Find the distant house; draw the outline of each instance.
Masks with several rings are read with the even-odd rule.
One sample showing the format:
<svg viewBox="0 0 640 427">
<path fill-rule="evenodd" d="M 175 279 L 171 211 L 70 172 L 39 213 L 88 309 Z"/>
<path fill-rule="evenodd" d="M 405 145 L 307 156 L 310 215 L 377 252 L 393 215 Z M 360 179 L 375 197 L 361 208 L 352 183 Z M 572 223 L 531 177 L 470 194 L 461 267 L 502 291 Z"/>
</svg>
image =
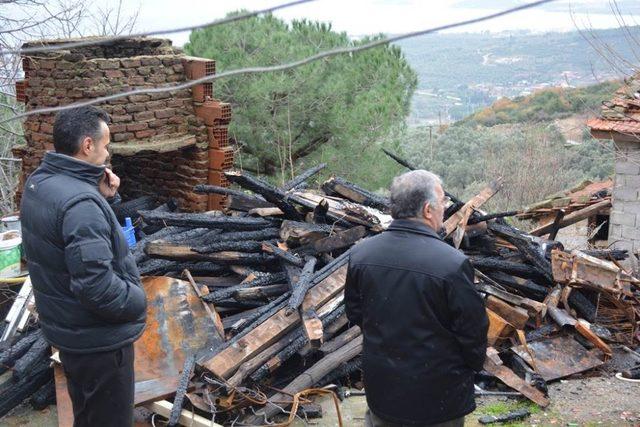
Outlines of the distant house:
<svg viewBox="0 0 640 427">
<path fill-rule="evenodd" d="M 613 247 L 630 250 L 637 254 L 640 249 L 640 75 L 637 75 L 616 92 L 614 97 L 611 101 L 603 103 L 601 117 L 590 119 L 587 123 L 594 138 L 613 140 L 615 147 L 615 169 L 611 216 L 609 226 L 609 242 Z"/>
</svg>

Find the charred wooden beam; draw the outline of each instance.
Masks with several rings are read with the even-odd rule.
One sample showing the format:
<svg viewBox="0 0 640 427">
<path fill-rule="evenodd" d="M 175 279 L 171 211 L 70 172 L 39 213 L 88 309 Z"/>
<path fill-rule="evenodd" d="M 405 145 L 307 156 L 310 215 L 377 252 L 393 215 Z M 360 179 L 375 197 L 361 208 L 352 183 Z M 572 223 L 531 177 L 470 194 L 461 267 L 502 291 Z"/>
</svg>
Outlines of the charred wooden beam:
<svg viewBox="0 0 640 427">
<path fill-rule="evenodd" d="M 274 239 L 280 237 L 280 228 L 270 227 L 261 230 L 249 231 L 240 231 L 223 233 L 217 236 L 216 237 L 215 242 L 198 246 L 194 246 L 193 250 L 200 253 L 204 253 L 215 252 L 218 247 L 224 242 L 256 241 L 261 241 Z"/>
<path fill-rule="evenodd" d="M 209 253 L 200 253 L 196 252 L 187 246 L 180 246 L 158 242 L 150 242 L 144 250 L 150 257 L 176 260 L 207 261 L 218 264 L 227 265 L 262 265 L 270 263 L 278 259 L 274 256 L 268 255 L 261 253 L 251 253 L 235 251 L 225 251 Z"/>
<path fill-rule="evenodd" d="M 56 392 L 55 383 L 53 379 L 51 379 L 37 391 L 32 395 L 29 401 L 32 407 L 37 410 L 43 410 L 48 406 L 56 403 Z"/>
<path fill-rule="evenodd" d="M 319 380 L 315 382 L 314 386 L 321 387 L 325 386 L 329 384 L 335 384 L 338 380 L 351 374 L 362 370 L 362 360 L 360 356 L 358 356 L 340 365 L 335 369 L 325 376 Z"/>
<path fill-rule="evenodd" d="M 24 355 L 25 355 L 35 342 L 43 337 L 42 332 L 39 328 L 38 330 L 28 333 L 10 347 L 0 352 L 0 375 L 8 369 L 8 368 L 13 367 L 17 360 L 18 360 Z"/>
<path fill-rule="evenodd" d="M 230 299 L 225 299 L 216 301 L 216 306 L 220 308 L 231 309 L 247 310 L 259 308 L 263 307 L 265 304 L 265 302 L 261 300 L 255 300 L 237 301 L 234 299 L 228 298 Z"/>
<path fill-rule="evenodd" d="M 234 171 L 225 172 L 226 177 L 231 181 L 264 197 L 264 199 L 281 209 L 285 216 L 290 219 L 296 220 L 300 220 L 303 218 L 293 205 L 287 201 L 287 196 L 285 192 L 264 181 L 257 178 L 246 172 Z"/>
<path fill-rule="evenodd" d="M 290 252 L 286 251 L 271 243 L 267 242 L 263 242 L 261 247 L 263 251 L 272 254 L 276 256 L 282 260 L 290 264 L 301 268 L 304 264 L 304 260 L 295 255 Z"/>
<path fill-rule="evenodd" d="M 36 365 L 29 374 L 16 383 L 12 381 L 6 381 L 0 385 L 0 416 L 1 418 L 27 398 L 37 391 L 44 385 L 51 380 L 53 375 L 49 360 L 45 358 Z"/>
<path fill-rule="evenodd" d="M 469 259 L 474 267 L 484 272 L 489 271 L 499 271 L 523 278 L 535 280 L 537 281 L 542 280 L 546 281 L 546 277 L 540 273 L 539 269 L 533 266 L 527 264 L 509 261 L 503 259 L 499 257 L 493 257 L 471 256 Z"/>
<path fill-rule="evenodd" d="M 469 219 L 468 224 L 474 224 L 488 221 L 494 219 L 500 218 L 511 217 L 517 215 L 521 211 L 505 211 L 507 212 L 502 212 L 484 215 L 479 215 L 475 217 Z"/>
<path fill-rule="evenodd" d="M 319 349 L 322 353 L 327 354 L 337 350 L 338 349 L 361 334 L 360 326 L 355 325 L 348 329 L 344 332 L 331 340 L 323 344 Z"/>
<path fill-rule="evenodd" d="M 211 262 L 201 261 L 179 261 L 163 259 L 150 259 L 139 266 L 139 271 L 141 275 L 161 275 L 174 272 L 180 272 L 188 268 L 193 274 L 220 274 L 228 271 L 228 267 L 226 266 Z"/>
<path fill-rule="evenodd" d="M 318 165 L 304 171 L 297 176 L 291 180 L 285 183 L 281 188 L 284 191 L 294 190 L 295 189 L 303 184 L 310 178 L 322 170 L 327 166 L 324 162 Z"/>
<path fill-rule="evenodd" d="M 583 249 L 582 252 L 590 256 L 596 257 L 601 259 L 610 260 L 624 260 L 628 258 L 628 250 L 614 249 Z"/>
<path fill-rule="evenodd" d="M 261 287 L 279 283 L 283 283 L 286 279 L 286 273 L 275 273 L 266 275 L 260 276 L 252 280 L 244 281 L 237 285 L 224 288 L 210 293 L 202 297 L 203 300 L 209 302 L 217 302 L 231 297 L 239 290 L 252 287 Z"/>
<path fill-rule="evenodd" d="M 486 273 L 490 278 L 496 281 L 501 285 L 527 297 L 531 298 L 537 301 L 543 301 L 549 292 L 548 288 L 539 285 L 530 280 L 523 283 L 519 282 L 511 275 L 498 271 L 491 271 Z"/>
<path fill-rule="evenodd" d="M 201 246 L 196 246 L 190 245 L 192 250 L 196 252 L 205 254 L 208 253 L 228 251 L 234 251 L 251 253 L 256 252 L 261 252 L 262 248 L 262 241 L 253 240 L 223 241 L 217 241 L 217 240 L 212 243 L 205 244 Z"/>
<path fill-rule="evenodd" d="M 309 388 L 313 385 L 314 379 L 323 377 L 328 374 L 342 364 L 354 358 L 360 354 L 362 350 L 362 337 L 360 336 L 350 342 L 341 348 L 321 359 L 286 386 L 282 392 L 272 396 L 271 401 L 281 401 L 287 399 L 287 396 Z M 257 412 L 257 415 L 245 421 L 249 424 L 259 423 L 263 417 L 269 419 L 281 411 L 280 407 L 268 403 L 263 409 Z"/>
<path fill-rule="evenodd" d="M 526 236 L 521 232 L 513 227 L 495 222 L 488 223 L 488 226 L 490 231 L 501 236 L 510 243 L 517 247 L 523 257 L 536 267 L 548 285 L 553 285 L 554 281 L 552 273 L 551 263 L 545 257 L 541 251 L 538 244 L 535 243 L 530 236 Z"/>
<path fill-rule="evenodd" d="M 280 237 L 288 246 L 292 247 L 310 244 L 315 241 L 328 236 L 333 230 L 332 226 L 321 224 L 312 224 L 304 222 L 290 221 L 283 221 L 280 230 Z"/>
<path fill-rule="evenodd" d="M 12 372 L 12 379 L 14 382 L 18 382 L 29 376 L 37 364 L 44 360 L 48 359 L 50 345 L 43 336 L 40 336 L 23 356 L 15 362 Z"/>
<path fill-rule="evenodd" d="M 137 264 L 149 258 L 144 254 L 144 248 L 146 244 L 151 241 L 165 238 L 170 235 L 178 233 L 189 229 L 182 227 L 165 227 L 152 234 L 147 235 L 142 239 L 137 242 L 135 247 L 132 252 L 132 253 Z"/>
<path fill-rule="evenodd" d="M 565 216 L 560 222 L 559 227 L 562 228 L 573 224 L 595 215 L 601 211 L 611 207 L 611 200 L 608 199 L 603 201 L 596 203 L 577 211 L 575 211 Z M 551 232 L 554 226 L 553 221 L 551 222 L 536 228 L 530 232 L 531 235 L 538 236 L 542 236 Z"/>
<path fill-rule="evenodd" d="M 555 240 L 558 233 L 561 227 L 561 222 L 564 217 L 565 213 L 564 209 L 560 209 L 556 214 L 556 215 L 552 224 L 552 227 L 549 233 L 549 240 Z"/>
<path fill-rule="evenodd" d="M 581 317 L 590 322 L 596 322 L 597 309 L 596 305 L 591 302 L 584 294 L 583 292 L 577 289 L 573 289 L 568 298 L 568 302 L 571 308 L 575 309 L 576 311 Z"/>
<path fill-rule="evenodd" d="M 322 188 L 328 196 L 332 196 L 337 195 L 357 203 L 387 212 L 390 208 L 390 201 L 387 199 L 370 192 L 340 177 L 333 177 L 322 184 Z"/>
<path fill-rule="evenodd" d="M 291 296 L 288 302 L 287 307 L 286 314 L 290 315 L 298 309 L 302 304 L 308 290 L 311 285 L 314 278 L 314 271 L 317 261 L 317 259 L 313 257 L 309 257 L 306 261 L 303 268 L 298 281 L 296 285 L 293 287 Z"/>
<path fill-rule="evenodd" d="M 184 400 L 191 377 L 195 367 L 195 356 L 188 356 L 185 360 L 181 376 L 178 385 L 167 425 L 172 427 L 177 425 L 180 417 Z"/>
<path fill-rule="evenodd" d="M 326 199 L 322 199 L 316 206 L 313 211 L 312 217 L 314 224 L 325 224 L 329 223 L 328 216 L 327 216 L 329 209 L 329 204 Z"/>
<path fill-rule="evenodd" d="M 193 189 L 195 193 L 204 194 L 214 194 L 227 195 L 251 199 L 255 199 L 257 202 L 266 202 L 261 196 L 251 195 L 238 190 L 235 190 L 230 188 L 213 185 L 197 184 Z"/>
<path fill-rule="evenodd" d="M 338 232 L 332 235 L 315 241 L 312 245 L 313 249 L 318 253 L 327 252 L 332 252 L 332 251 L 349 247 L 356 243 L 357 241 L 366 236 L 367 232 L 366 228 L 363 226 L 357 226 L 347 230 Z"/>
<path fill-rule="evenodd" d="M 162 223 L 169 225 L 192 227 L 213 228 L 221 228 L 227 230 L 259 230 L 264 228 L 271 227 L 275 224 L 274 221 L 261 218 L 243 217 L 204 214 L 196 213 L 160 213 L 152 211 L 141 211 L 140 213 L 146 222 L 155 223 Z"/>
<path fill-rule="evenodd" d="M 277 284 L 273 285 L 250 287 L 240 289 L 234 292 L 232 296 L 236 301 L 255 300 L 259 300 L 281 295 L 289 291 L 289 287 L 287 284 Z"/>
</svg>

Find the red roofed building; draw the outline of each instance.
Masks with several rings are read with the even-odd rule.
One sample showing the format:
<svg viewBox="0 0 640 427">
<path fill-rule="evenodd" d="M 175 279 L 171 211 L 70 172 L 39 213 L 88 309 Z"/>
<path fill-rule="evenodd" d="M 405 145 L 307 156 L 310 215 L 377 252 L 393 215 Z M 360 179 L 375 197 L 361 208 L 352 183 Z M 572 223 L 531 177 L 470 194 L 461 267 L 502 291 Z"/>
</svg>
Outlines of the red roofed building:
<svg viewBox="0 0 640 427">
<path fill-rule="evenodd" d="M 611 211 L 609 229 L 609 243 L 616 248 L 627 249 L 636 253 L 640 250 L 640 74 L 616 91 L 614 99 L 603 104 L 601 116 L 587 121 L 592 136 L 596 138 L 613 140 L 615 147 L 615 172 L 612 199 L 613 206 Z"/>
</svg>

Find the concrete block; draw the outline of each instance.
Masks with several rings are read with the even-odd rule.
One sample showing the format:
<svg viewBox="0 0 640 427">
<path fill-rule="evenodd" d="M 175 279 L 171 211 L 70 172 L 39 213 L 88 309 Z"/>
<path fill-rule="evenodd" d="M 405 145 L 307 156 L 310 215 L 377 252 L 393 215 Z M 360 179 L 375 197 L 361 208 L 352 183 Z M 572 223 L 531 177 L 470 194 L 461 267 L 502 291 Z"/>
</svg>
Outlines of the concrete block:
<svg viewBox="0 0 640 427">
<path fill-rule="evenodd" d="M 625 175 L 624 177 L 623 175 L 624 182 L 624 186 L 628 187 L 629 188 L 634 188 L 640 190 L 640 175 Z"/>
<path fill-rule="evenodd" d="M 609 235 L 609 239 L 618 239 L 622 237 L 622 225 L 611 223 L 610 222 Z"/>
<path fill-rule="evenodd" d="M 617 210 L 623 209 L 621 210 L 626 213 L 630 213 L 638 215 L 640 215 L 640 201 L 630 202 L 625 202 L 621 201 L 620 203 L 614 203 L 616 211 Z"/>
<path fill-rule="evenodd" d="M 640 166 L 634 162 L 621 160 L 616 160 L 615 165 L 615 173 L 622 175 L 636 175 L 640 174 Z"/>
<path fill-rule="evenodd" d="M 621 188 L 614 188 L 613 195 L 613 199 L 616 201 L 634 202 L 639 200 L 638 195 L 638 189 L 625 186 Z"/>
<path fill-rule="evenodd" d="M 627 240 L 638 242 L 640 243 L 640 229 L 633 226 L 622 226 L 622 239 Z"/>
<path fill-rule="evenodd" d="M 637 215 L 632 213 L 627 213 L 619 211 L 612 211 L 610 215 L 610 223 L 612 224 L 624 226 L 629 226 L 633 227 L 636 226 Z"/>
</svg>

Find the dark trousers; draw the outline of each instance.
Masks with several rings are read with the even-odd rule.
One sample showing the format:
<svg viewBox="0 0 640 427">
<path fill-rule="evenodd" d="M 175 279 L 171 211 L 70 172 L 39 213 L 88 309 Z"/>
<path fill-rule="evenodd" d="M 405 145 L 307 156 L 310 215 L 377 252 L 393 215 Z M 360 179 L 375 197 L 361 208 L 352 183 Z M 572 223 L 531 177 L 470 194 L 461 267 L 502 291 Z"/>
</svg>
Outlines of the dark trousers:
<svg viewBox="0 0 640 427">
<path fill-rule="evenodd" d="M 383 420 L 374 414 L 371 410 L 367 409 L 365 416 L 365 427 L 409 427 L 408 425 L 393 423 Z M 423 427 L 464 427 L 464 416 L 459 418 L 440 423 L 426 425 Z"/>
<path fill-rule="evenodd" d="M 60 355 L 67 381 L 68 389 L 72 402 L 74 417 L 74 427 L 97 426 L 110 426 L 127 427 L 133 425 L 134 396 L 134 354 L 133 343 L 119 349 L 100 353 L 80 354 L 60 351 Z"/>
</svg>

